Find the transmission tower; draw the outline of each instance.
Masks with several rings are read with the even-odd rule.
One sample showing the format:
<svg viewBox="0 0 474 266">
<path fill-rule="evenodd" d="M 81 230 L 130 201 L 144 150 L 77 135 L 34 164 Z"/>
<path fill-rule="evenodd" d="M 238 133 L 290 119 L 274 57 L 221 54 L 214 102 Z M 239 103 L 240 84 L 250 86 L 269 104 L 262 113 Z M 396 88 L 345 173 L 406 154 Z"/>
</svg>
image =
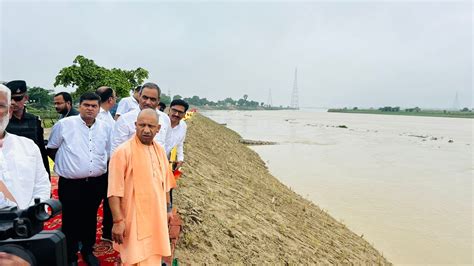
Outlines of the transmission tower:
<svg viewBox="0 0 474 266">
<path fill-rule="evenodd" d="M 459 100 L 458 96 L 458 92 L 457 91 L 453 102 L 452 109 L 455 110 L 459 110 L 460 108 Z"/>
<path fill-rule="evenodd" d="M 170 101 L 172 101 L 173 100 L 171 95 L 171 91 L 172 90 L 168 89 L 168 96 L 170 97 Z"/>
<path fill-rule="evenodd" d="M 272 107 L 272 98 L 271 89 L 269 89 L 269 91 L 267 103 L 268 107 Z"/>
<path fill-rule="evenodd" d="M 298 96 L 297 79 L 297 68 L 295 68 L 295 74 L 293 88 L 291 99 L 291 102 L 290 107 L 294 109 L 299 109 L 299 100 Z"/>
</svg>

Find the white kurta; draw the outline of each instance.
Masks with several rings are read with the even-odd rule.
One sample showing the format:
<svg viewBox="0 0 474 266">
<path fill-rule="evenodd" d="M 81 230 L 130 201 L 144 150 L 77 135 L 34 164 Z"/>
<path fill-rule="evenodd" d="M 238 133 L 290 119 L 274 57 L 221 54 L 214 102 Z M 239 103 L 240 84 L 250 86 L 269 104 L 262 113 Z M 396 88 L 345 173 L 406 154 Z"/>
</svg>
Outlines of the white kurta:
<svg viewBox="0 0 474 266">
<path fill-rule="evenodd" d="M 111 153 L 121 144 L 128 140 L 135 134 L 136 130 L 135 123 L 139 114 L 141 110 L 137 109 L 120 116 L 116 122 L 112 134 Z M 161 127 L 158 133 L 155 137 L 154 140 L 159 144 L 166 150 L 167 144 L 170 138 L 170 133 L 171 123 L 169 117 L 164 113 L 158 110 L 156 110 L 159 115 L 159 123 Z"/>
<path fill-rule="evenodd" d="M 43 201 L 50 198 L 51 186 L 48 175 L 45 169 L 39 149 L 33 141 L 27 138 L 7 133 L 4 140 L 3 146 L 0 150 L 0 178 L 11 193 L 17 202 L 19 209 L 24 209 L 34 204 L 34 198 L 39 198 Z"/>
<path fill-rule="evenodd" d="M 177 161 L 184 161 L 184 141 L 186 136 L 187 128 L 185 121 L 181 120 L 177 126 L 175 127 L 170 129 L 170 139 L 168 143 L 168 146 L 166 150 L 168 158 L 170 157 L 171 150 L 175 147 L 177 148 Z"/>
<path fill-rule="evenodd" d="M 110 113 L 110 111 L 107 111 L 101 107 L 100 106 L 100 111 L 96 118 L 97 119 L 102 121 L 108 125 L 109 131 L 108 139 L 110 140 L 112 136 L 112 132 L 115 124 L 115 120 L 113 118 Z M 110 158 L 111 152 L 111 144 L 108 151 L 108 158 Z"/>
<path fill-rule="evenodd" d="M 100 106 L 100 110 L 96 118 L 97 119 L 103 121 L 104 121 L 112 130 L 115 123 L 115 121 L 112 116 L 111 117 L 110 111 L 107 111 L 101 107 Z"/>
<path fill-rule="evenodd" d="M 138 109 L 139 109 L 139 105 L 136 99 L 132 96 L 128 97 L 126 97 L 120 100 L 120 101 L 118 104 L 117 110 L 116 113 L 118 115 L 123 115 L 133 110 Z"/>
</svg>

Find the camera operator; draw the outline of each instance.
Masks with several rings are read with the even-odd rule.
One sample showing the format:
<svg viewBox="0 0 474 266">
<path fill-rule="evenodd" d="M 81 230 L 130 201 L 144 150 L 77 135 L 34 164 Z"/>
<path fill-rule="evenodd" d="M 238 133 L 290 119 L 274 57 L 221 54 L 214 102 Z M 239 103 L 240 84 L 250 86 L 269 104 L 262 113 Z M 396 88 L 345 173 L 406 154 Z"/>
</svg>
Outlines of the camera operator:
<svg viewBox="0 0 474 266">
<path fill-rule="evenodd" d="M 20 209 L 24 209 L 34 204 L 34 198 L 39 198 L 43 201 L 50 197 L 51 190 L 51 186 L 48 175 L 45 169 L 39 149 L 32 140 L 12 134 L 8 134 L 5 130 L 9 122 L 9 119 L 12 113 L 11 104 L 11 92 L 9 88 L 0 84 L 0 208 L 16 206 Z"/>
</svg>

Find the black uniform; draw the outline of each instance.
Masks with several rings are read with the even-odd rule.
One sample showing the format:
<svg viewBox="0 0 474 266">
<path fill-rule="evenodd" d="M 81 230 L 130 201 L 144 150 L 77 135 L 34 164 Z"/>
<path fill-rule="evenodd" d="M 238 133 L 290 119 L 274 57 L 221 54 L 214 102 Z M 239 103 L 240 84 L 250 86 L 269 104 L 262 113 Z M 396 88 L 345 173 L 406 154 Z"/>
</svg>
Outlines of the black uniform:
<svg viewBox="0 0 474 266">
<path fill-rule="evenodd" d="M 6 129 L 6 131 L 10 133 L 28 138 L 34 141 L 39 148 L 42 156 L 43 163 L 48 174 L 50 177 L 50 169 L 45 147 L 44 140 L 44 131 L 41 124 L 41 120 L 36 116 L 32 114 L 28 113 L 24 110 L 21 120 L 13 116 L 12 116 Z"/>
</svg>

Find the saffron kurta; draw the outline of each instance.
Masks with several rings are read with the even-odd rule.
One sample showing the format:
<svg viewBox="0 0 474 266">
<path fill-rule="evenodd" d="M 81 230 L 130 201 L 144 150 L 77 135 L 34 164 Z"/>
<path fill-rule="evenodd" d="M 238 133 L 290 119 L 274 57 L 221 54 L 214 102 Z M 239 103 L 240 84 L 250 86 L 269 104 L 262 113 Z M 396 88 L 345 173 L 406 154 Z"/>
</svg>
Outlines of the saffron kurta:
<svg viewBox="0 0 474 266">
<path fill-rule="evenodd" d="M 152 255 L 167 256 L 171 255 L 167 220 L 166 201 L 166 194 L 171 188 L 175 186 L 174 178 L 168 167 L 168 161 L 164 149 L 159 145 L 148 146 L 140 143 L 135 134 L 131 139 L 119 146 L 112 155 L 109 166 L 108 197 L 114 196 L 121 197 L 121 209 L 124 216 L 125 226 L 125 235 L 123 244 L 119 245 L 114 242 L 114 247 L 120 254 L 123 263 L 128 264 L 134 264 L 145 261 Z M 137 212 L 137 205 L 135 191 L 143 191 L 137 187 L 138 174 L 140 179 L 140 185 L 149 186 L 153 189 L 153 201 L 147 201 L 147 203 L 140 202 L 142 210 L 146 210 L 146 215 Z M 148 165 L 147 170 L 139 169 L 133 169 L 133 159 L 134 153 L 136 158 L 138 154 L 147 154 L 140 160 L 149 160 L 146 162 L 140 162 Z M 145 237 L 139 236 L 139 232 L 143 232 L 142 226 L 146 222 L 152 224 L 152 229 L 150 235 Z M 140 217 L 147 217 L 147 221 L 140 221 Z M 136 149 L 143 149 L 139 153 Z M 144 173 L 148 173 L 144 179 Z"/>
</svg>

